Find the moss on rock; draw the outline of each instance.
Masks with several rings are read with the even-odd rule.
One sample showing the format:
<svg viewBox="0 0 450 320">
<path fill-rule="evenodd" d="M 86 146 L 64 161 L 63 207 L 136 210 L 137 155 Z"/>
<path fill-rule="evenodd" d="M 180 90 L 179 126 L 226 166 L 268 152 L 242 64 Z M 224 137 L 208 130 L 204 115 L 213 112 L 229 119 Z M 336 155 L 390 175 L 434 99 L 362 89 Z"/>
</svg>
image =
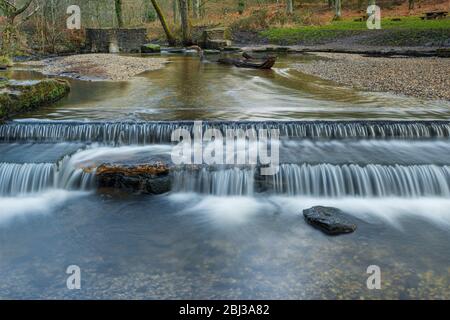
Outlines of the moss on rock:
<svg viewBox="0 0 450 320">
<path fill-rule="evenodd" d="M 59 100 L 68 94 L 70 90 L 70 86 L 67 80 L 54 79 L 50 79 L 30 84 L 20 84 L 9 83 L 0 88 L 0 119 L 10 118 L 12 116 L 25 112 L 30 111 L 44 105 L 50 104 Z"/>
<path fill-rule="evenodd" d="M 146 44 L 141 47 L 141 53 L 157 53 L 161 52 L 161 46 L 158 44 Z"/>
<path fill-rule="evenodd" d="M 13 66 L 13 63 L 11 59 L 6 56 L 0 56 L 0 70 L 2 69 L 6 69 Z"/>
</svg>

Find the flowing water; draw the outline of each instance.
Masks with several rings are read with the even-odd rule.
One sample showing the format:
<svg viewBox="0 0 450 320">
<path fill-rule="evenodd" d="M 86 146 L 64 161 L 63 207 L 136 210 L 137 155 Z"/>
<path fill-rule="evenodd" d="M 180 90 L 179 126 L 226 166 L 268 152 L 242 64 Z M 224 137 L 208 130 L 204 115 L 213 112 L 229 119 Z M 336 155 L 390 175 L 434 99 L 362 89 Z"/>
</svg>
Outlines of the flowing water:
<svg viewBox="0 0 450 320">
<path fill-rule="evenodd" d="M 359 92 L 301 74 L 294 69 L 295 63 L 308 57 L 283 57 L 272 72 L 230 68 L 211 63 L 200 64 L 195 58 L 171 56 L 169 65 L 161 71 L 147 73 L 128 83 L 87 82 L 73 81 L 71 95 L 56 104 L 0 125 L 0 298 L 160 298 L 276 298 L 297 299 L 334 298 L 450 298 L 450 102 L 427 101 L 378 93 Z M 161 159 L 171 165 L 171 133 L 178 127 L 193 133 L 213 129 L 225 136 L 228 130 L 257 131 L 264 129 L 279 129 L 279 170 L 272 176 L 261 175 L 261 164 L 175 166 L 171 171 L 172 191 L 163 195 L 101 195 L 96 192 L 95 168 L 102 163 L 142 163 Z M 345 211 L 359 226 L 354 234 L 329 238 L 306 224 L 301 211 L 314 205 L 333 206 Z M 66 288 L 66 267 L 77 264 L 82 270 L 82 291 L 71 291 Z M 382 271 L 382 290 L 369 290 L 366 286 L 368 265 L 379 265 Z M 9 75 L 16 79 L 40 79 L 39 73 L 16 70 Z M 236 149 L 254 150 L 258 144 L 238 140 Z M 202 120 L 201 127 L 195 126 L 194 120 Z"/>
</svg>

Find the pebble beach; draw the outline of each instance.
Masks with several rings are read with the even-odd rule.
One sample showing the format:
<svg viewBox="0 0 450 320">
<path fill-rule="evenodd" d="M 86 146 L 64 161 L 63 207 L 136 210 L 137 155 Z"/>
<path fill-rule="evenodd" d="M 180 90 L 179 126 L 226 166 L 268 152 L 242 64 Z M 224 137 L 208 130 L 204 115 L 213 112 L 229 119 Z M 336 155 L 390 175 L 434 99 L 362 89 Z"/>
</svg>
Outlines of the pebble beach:
<svg viewBox="0 0 450 320">
<path fill-rule="evenodd" d="M 157 70 L 163 68 L 167 60 L 162 58 L 145 58 L 130 56 L 124 56 L 113 54 L 86 54 L 82 55 L 74 55 L 62 57 L 52 58 L 40 61 L 33 61 L 25 63 L 30 66 L 39 67 L 39 71 L 47 75 L 53 75 L 74 78 L 81 80 L 123 81 L 131 80 L 134 76 L 147 71 Z"/>
<path fill-rule="evenodd" d="M 397 57 L 369 57 L 357 54 L 329 53 L 313 53 L 318 58 L 308 62 L 296 64 L 295 67 L 298 71 L 359 89 L 373 91 L 388 92 L 427 99 L 435 99 L 450 100 L 450 59 L 446 58 L 429 57 L 423 58 Z"/>
</svg>

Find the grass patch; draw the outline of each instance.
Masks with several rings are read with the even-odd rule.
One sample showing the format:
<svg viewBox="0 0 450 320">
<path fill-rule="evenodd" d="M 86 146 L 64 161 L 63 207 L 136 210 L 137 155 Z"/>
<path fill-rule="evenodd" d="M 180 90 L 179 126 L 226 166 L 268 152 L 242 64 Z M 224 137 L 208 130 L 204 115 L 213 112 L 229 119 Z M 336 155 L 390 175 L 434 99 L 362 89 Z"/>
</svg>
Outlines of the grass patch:
<svg viewBox="0 0 450 320">
<path fill-rule="evenodd" d="M 318 26 L 299 26 L 287 28 L 271 28 L 260 33 L 261 36 L 268 39 L 271 43 L 289 44 L 315 42 L 321 42 L 325 41 L 372 31 L 367 29 L 366 21 L 340 20 L 342 21 L 334 21 L 326 25 Z M 381 26 L 383 30 L 395 30 L 389 33 L 401 35 L 401 37 L 409 32 L 413 35 L 419 35 L 419 38 L 423 38 L 423 35 L 430 31 L 433 34 L 438 35 L 440 41 L 448 36 L 450 32 L 450 19 L 432 20 L 421 20 L 420 17 L 401 17 L 401 21 L 392 21 L 390 17 L 382 19 Z M 392 44 L 400 41 L 396 38 Z"/>
</svg>

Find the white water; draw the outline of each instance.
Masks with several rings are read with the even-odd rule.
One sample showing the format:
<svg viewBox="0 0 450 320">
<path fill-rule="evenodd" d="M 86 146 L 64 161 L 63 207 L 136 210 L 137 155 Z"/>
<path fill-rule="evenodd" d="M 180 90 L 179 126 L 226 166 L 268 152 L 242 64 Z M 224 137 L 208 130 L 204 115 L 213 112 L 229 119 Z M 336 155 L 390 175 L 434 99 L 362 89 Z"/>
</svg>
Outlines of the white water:
<svg viewBox="0 0 450 320">
<path fill-rule="evenodd" d="M 284 217 L 295 217 L 302 218 L 302 211 L 313 206 L 325 206 L 336 207 L 361 220 L 371 224 L 385 223 L 401 230 L 402 226 L 402 219 L 408 217 L 415 217 L 433 224 L 442 229 L 450 230 L 450 199 L 436 198 L 425 198 L 407 199 L 395 197 L 381 198 L 358 198 L 350 197 L 338 199 L 332 199 L 308 197 L 297 197 L 277 196 L 263 197 L 259 196 L 253 197 L 231 197 L 209 196 L 192 193 L 178 193 L 169 196 L 169 200 L 186 208 L 181 210 L 178 214 L 190 214 L 199 222 L 221 225 L 233 225 L 250 224 L 256 217 L 280 215 Z"/>
<path fill-rule="evenodd" d="M 71 199 L 83 196 L 87 194 L 86 192 L 78 192 L 63 190 L 50 190 L 45 192 L 37 194 L 23 196 L 9 197 L 0 197 L 0 226 L 11 221 L 16 218 L 24 218 L 29 215 L 36 214 L 49 214 L 55 209 Z"/>
</svg>

